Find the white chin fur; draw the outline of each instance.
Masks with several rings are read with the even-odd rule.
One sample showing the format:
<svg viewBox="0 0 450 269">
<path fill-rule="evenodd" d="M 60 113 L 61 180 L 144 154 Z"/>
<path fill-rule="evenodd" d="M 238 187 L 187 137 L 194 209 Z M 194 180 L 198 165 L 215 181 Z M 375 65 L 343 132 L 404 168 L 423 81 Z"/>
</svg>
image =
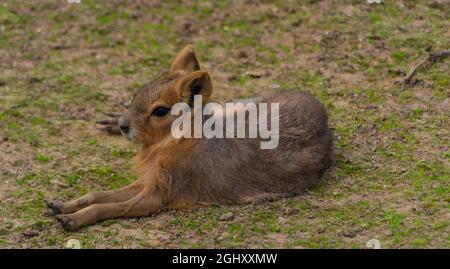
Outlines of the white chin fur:
<svg viewBox="0 0 450 269">
<path fill-rule="evenodd" d="M 136 142 L 136 133 L 135 129 L 131 129 L 128 133 L 129 134 L 124 134 L 122 131 L 122 133 L 128 140 L 132 142 Z"/>
</svg>

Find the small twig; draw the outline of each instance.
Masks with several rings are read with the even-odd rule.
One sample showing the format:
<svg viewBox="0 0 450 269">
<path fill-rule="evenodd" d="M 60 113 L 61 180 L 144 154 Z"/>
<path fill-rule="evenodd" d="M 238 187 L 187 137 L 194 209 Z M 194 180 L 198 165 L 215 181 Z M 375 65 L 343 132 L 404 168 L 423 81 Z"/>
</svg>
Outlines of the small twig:
<svg viewBox="0 0 450 269">
<path fill-rule="evenodd" d="M 118 118 L 122 115 L 120 113 L 112 112 L 103 112 L 103 114 L 109 117 L 114 118 Z"/>
<path fill-rule="evenodd" d="M 396 81 L 395 84 L 401 84 L 402 86 L 402 90 L 403 90 L 405 86 L 410 85 L 412 81 L 412 79 L 419 69 L 424 67 L 427 65 L 432 64 L 439 60 L 450 56 L 450 50 L 446 50 L 448 51 L 444 51 L 435 53 L 427 53 L 429 54 L 410 69 L 410 70 L 403 78 Z"/>
<path fill-rule="evenodd" d="M 209 207 L 211 206 L 216 207 L 220 207 L 220 204 L 218 203 L 214 203 L 204 202 L 198 201 L 196 202 L 195 203 L 195 204 L 201 206 L 205 206 Z"/>
</svg>

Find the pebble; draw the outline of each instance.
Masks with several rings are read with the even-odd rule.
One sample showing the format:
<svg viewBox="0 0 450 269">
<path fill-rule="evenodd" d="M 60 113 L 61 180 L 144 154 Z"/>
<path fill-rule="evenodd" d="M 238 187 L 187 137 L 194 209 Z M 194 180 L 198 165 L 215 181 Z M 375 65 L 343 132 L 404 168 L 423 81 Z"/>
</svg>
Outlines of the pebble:
<svg viewBox="0 0 450 269">
<path fill-rule="evenodd" d="M 234 214 L 231 212 L 227 212 L 229 213 L 222 214 L 219 218 L 220 221 L 229 221 L 233 219 L 234 218 Z"/>
<path fill-rule="evenodd" d="M 289 216 L 294 214 L 298 212 L 298 210 L 294 208 L 286 208 L 285 210 L 285 214 Z"/>
</svg>

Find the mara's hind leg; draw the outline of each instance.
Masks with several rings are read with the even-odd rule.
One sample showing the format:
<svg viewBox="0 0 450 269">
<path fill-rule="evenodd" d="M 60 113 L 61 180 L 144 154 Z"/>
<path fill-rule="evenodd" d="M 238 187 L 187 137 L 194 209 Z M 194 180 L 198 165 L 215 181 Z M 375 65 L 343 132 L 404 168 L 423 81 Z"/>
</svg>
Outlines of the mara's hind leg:
<svg viewBox="0 0 450 269">
<path fill-rule="evenodd" d="M 61 214 L 67 214 L 75 212 L 90 205 L 94 204 L 113 203 L 117 203 L 126 201 L 130 199 L 140 193 L 143 187 L 140 181 L 137 181 L 132 184 L 115 190 L 107 191 L 95 192 L 89 193 L 77 199 L 68 202 L 64 202 L 45 200 L 46 204 L 52 211 L 54 215 Z"/>
<path fill-rule="evenodd" d="M 149 214 L 158 212 L 162 207 L 162 203 L 160 197 L 148 189 L 144 189 L 139 194 L 125 202 L 100 204 L 93 204 L 74 213 L 70 214 L 57 215 L 56 218 L 60 223 L 64 229 L 72 231 L 77 229 L 82 226 L 83 226 L 107 219 L 123 217 L 136 217 L 149 215 Z"/>
</svg>

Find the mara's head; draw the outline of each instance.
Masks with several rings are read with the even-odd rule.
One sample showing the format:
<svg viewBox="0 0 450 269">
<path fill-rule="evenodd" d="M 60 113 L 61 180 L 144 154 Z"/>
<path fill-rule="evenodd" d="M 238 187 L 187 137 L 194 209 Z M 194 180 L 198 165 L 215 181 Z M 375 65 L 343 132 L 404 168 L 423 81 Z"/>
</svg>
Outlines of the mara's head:
<svg viewBox="0 0 450 269">
<path fill-rule="evenodd" d="M 193 106 L 193 95 L 202 95 L 203 103 L 207 102 L 211 95 L 213 89 L 211 79 L 207 71 L 201 70 L 192 45 L 188 45 L 178 53 L 171 64 L 170 70 L 165 72 L 157 78 L 147 84 L 135 94 L 131 104 L 119 120 L 119 126 L 122 132 L 130 141 L 147 146 L 154 144 L 171 135 L 171 128 L 172 122 L 179 116 L 171 115 L 171 107 L 177 103 L 183 102 Z"/>
</svg>

